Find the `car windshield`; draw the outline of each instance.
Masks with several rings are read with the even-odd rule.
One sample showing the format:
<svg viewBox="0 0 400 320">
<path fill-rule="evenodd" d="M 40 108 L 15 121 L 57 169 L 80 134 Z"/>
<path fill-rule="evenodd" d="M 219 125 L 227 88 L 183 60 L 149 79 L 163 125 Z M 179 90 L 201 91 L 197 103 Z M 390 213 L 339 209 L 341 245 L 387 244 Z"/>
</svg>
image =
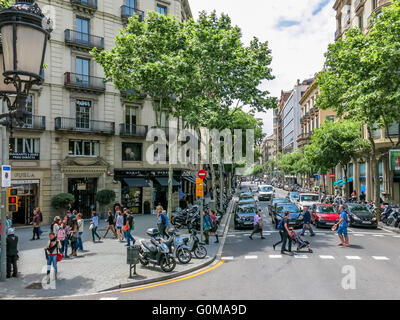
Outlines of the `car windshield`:
<svg viewBox="0 0 400 320">
<path fill-rule="evenodd" d="M 354 206 L 350 207 L 350 212 L 358 216 L 371 216 L 373 215 L 368 209 L 366 206 L 358 205 L 359 206 Z"/>
<path fill-rule="evenodd" d="M 318 210 L 319 213 L 334 214 L 335 212 L 334 208 L 329 206 L 320 206 L 319 205 Z"/>
<path fill-rule="evenodd" d="M 249 193 L 245 193 L 247 194 L 241 194 L 239 198 L 242 199 L 254 198 L 253 197 L 253 195 Z"/>
<path fill-rule="evenodd" d="M 254 199 L 253 198 L 249 198 L 247 199 L 242 199 L 239 201 L 239 205 L 245 203 L 253 203 L 254 201 Z"/>
<path fill-rule="evenodd" d="M 264 187 L 260 187 L 260 191 L 265 192 L 271 192 L 273 191 L 273 187 L 269 186 L 262 186 Z"/>
<path fill-rule="evenodd" d="M 242 206 L 244 207 L 239 207 L 238 213 L 256 213 L 256 209 L 254 207 L 250 206 Z"/>
<path fill-rule="evenodd" d="M 289 201 L 288 199 L 284 198 L 275 198 L 273 201 L 274 205 L 276 203 L 280 203 L 280 202 L 284 203 L 288 203 Z"/>
<path fill-rule="evenodd" d="M 300 197 L 300 201 L 309 201 L 314 202 L 319 200 L 319 196 L 317 195 L 301 195 Z"/>
<path fill-rule="evenodd" d="M 294 204 L 279 204 L 276 209 L 276 211 L 278 214 L 283 213 L 286 211 L 288 211 L 292 213 L 296 213 L 300 211 L 299 210 L 298 207 Z"/>
<path fill-rule="evenodd" d="M 290 193 L 290 197 L 293 198 L 297 198 L 301 195 L 298 193 Z"/>
</svg>

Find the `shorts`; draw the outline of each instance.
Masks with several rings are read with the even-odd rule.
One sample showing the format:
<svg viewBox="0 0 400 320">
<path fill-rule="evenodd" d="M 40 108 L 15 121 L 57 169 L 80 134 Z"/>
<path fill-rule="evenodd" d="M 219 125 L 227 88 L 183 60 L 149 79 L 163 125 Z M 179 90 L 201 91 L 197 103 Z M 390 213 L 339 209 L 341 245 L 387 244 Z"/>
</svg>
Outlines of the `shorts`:
<svg viewBox="0 0 400 320">
<path fill-rule="evenodd" d="M 342 234 L 340 235 L 347 236 L 348 234 L 347 229 L 347 225 L 346 227 L 342 226 L 341 225 L 338 229 L 337 234 Z"/>
<path fill-rule="evenodd" d="M 122 230 L 122 226 L 117 226 L 117 229 L 121 231 Z"/>
</svg>

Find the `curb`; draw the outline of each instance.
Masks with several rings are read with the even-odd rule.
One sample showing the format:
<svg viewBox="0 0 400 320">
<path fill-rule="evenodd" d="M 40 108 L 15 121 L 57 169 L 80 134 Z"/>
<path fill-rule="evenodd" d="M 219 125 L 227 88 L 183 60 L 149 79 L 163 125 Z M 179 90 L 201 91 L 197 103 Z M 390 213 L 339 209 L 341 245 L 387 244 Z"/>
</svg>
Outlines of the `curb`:
<svg viewBox="0 0 400 320">
<path fill-rule="evenodd" d="M 221 255 L 221 249 L 223 246 L 225 238 L 225 234 L 229 227 L 228 221 L 230 217 L 231 213 L 231 206 L 228 206 L 225 222 L 225 225 L 223 233 L 223 239 L 220 243 L 216 254 L 208 261 L 199 265 L 183 271 L 177 272 L 179 273 L 164 276 L 152 279 L 139 281 L 134 283 L 121 284 L 110 288 L 99 291 L 98 293 L 104 293 L 115 290 L 122 289 L 132 288 L 149 284 L 168 280 L 181 277 L 182 276 L 193 272 L 201 269 L 213 263 L 217 258 L 217 257 Z"/>
<path fill-rule="evenodd" d="M 381 222 L 379 222 L 378 226 L 383 230 L 390 232 L 392 232 L 400 234 L 400 228 L 393 228 L 386 226 Z"/>
</svg>

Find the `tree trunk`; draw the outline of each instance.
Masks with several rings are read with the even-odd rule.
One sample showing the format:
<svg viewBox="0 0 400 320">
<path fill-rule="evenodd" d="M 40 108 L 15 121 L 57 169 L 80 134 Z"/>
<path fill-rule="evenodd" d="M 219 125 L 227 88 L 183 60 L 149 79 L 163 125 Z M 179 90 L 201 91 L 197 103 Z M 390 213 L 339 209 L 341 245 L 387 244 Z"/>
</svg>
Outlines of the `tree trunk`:
<svg viewBox="0 0 400 320">
<path fill-rule="evenodd" d="M 172 205 L 173 187 L 173 168 L 171 163 L 169 161 L 168 170 L 169 168 L 168 183 L 168 207 L 167 211 L 168 221 L 171 221 L 172 213 Z"/>
<path fill-rule="evenodd" d="M 220 211 L 223 212 L 223 199 L 224 181 L 224 177 L 223 170 L 224 166 L 223 164 L 222 155 L 220 158 L 219 169 L 220 185 L 219 190 L 220 188 L 219 205 Z"/>
<path fill-rule="evenodd" d="M 377 156 L 376 147 L 375 142 L 372 135 L 372 129 L 367 127 L 369 139 L 371 146 L 371 164 L 374 190 L 373 195 L 373 199 L 375 206 L 375 212 L 376 218 L 379 222 L 380 220 L 380 187 L 379 166 Z"/>
<path fill-rule="evenodd" d="M 214 165 L 212 159 L 212 151 L 210 147 L 210 168 L 212 180 L 213 200 L 212 198 L 213 202 L 214 200 L 215 205 L 215 209 L 217 209 L 217 204 L 216 187 L 216 175 Z"/>
<path fill-rule="evenodd" d="M 346 183 L 348 178 L 347 177 L 347 170 L 348 172 L 347 164 L 345 164 L 343 168 L 344 172 L 344 176 L 343 183 L 344 181 L 343 188 L 344 195 L 347 199 L 348 197 L 347 187 L 347 183 Z"/>
</svg>

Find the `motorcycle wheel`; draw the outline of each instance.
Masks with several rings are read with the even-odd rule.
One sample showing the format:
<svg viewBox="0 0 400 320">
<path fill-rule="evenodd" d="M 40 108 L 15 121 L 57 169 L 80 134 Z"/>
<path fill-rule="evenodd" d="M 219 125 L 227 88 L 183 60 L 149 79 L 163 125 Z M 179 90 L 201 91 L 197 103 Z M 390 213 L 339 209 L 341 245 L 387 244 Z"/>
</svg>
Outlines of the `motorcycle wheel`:
<svg viewBox="0 0 400 320">
<path fill-rule="evenodd" d="M 176 266 L 176 262 L 174 258 L 172 257 L 168 257 L 168 261 L 167 258 L 163 257 L 160 263 L 160 265 L 161 269 L 165 272 L 170 272 L 174 270 Z"/>
<path fill-rule="evenodd" d="M 189 250 L 187 249 L 179 249 L 176 254 L 177 257 L 180 263 L 184 264 L 188 264 L 191 260 L 191 254 Z"/>
<path fill-rule="evenodd" d="M 144 266 L 146 266 L 150 263 L 149 262 L 147 259 L 143 258 L 142 254 L 143 253 L 139 252 L 139 259 L 140 263 Z"/>
<path fill-rule="evenodd" d="M 194 253 L 196 257 L 196 258 L 200 259 L 204 259 L 207 255 L 207 251 L 205 247 L 201 245 L 199 245 L 194 251 Z"/>
<path fill-rule="evenodd" d="M 175 226 L 176 224 L 176 217 L 172 217 L 171 220 L 171 224 Z"/>
</svg>

